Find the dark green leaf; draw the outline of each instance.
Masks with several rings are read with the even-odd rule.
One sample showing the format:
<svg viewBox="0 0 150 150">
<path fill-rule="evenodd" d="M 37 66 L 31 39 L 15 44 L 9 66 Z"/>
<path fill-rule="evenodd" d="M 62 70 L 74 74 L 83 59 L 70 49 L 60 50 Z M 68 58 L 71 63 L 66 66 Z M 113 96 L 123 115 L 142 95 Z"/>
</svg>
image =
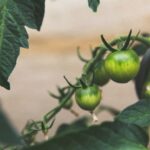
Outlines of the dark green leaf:
<svg viewBox="0 0 150 150">
<path fill-rule="evenodd" d="M 141 66 L 138 74 L 136 77 L 135 82 L 135 86 L 138 97 L 141 98 L 142 94 L 142 92 L 143 86 L 145 82 L 147 79 L 148 73 L 150 70 L 150 49 L 148 49 L 143 58 L 141 62 Z"/>
<path fill-rule="evenodd" d="M 126 123 L 140 125 L 138 126 L 145 127 L 146 127 L 150 125 L 150 100 L 146 99 L 147 100 L 142 100 L 138 102 L 137 103 L 132 105 L 128 107 L 124 110 L 118 115 L 117 119 Z"/>
<path fill-rule="evenodd" d="M 98 7 L 100 3 L 100 0 L 88 0 L 88 4 L 91 9 L 95 12 L 96 12 Z"/>
<path fill-rule="evenodd" d="M 81 118 L 77 120 L 70 124 L 62 124 L 57 130 L 56 135 L 65 134 L 73 132 L 78 132 L 76 131 L 82 130 L 88 128 L 88 125 L 90 121 L 90 119 L 86 117 L 82 118 Z"/>
<path fill-rule="evenodd" d="M 9 75 L 10 75 L 16 64 L 16 61 L 19 54 L 20 48 L 21 47 L 28 48 L 28 36 L 25 28 L 26 24 L 28 26 L 39 30 L 41 25 L 44 13 L 44 4 L 45 0 L 1 0 L 0 3 L 0 85 L 6 88 L 6 89 L 10 89 L 10 86 L 8 82 Z"/>
<path fill-rule="evenodd" d="M 44 12 L 45 4 L 45 0 L 20 0 L 22 1 L 18 0 L 14 0 L 14 1 L 16 4 L 21 14 L 22 18 L 24 21 L 25 25 L 26 25 L 31 28 L 35 29 L 40 30 L 41 25 L 43 20 Z"/>
<path fill-rule="evenodd" d="M 140 128 L 136 126 L 132 125 L 128 125 L 120 122 L 116 122 L 112 123 L 113 122 L 109 122 L 105 123 L 100 126 L 94 126 L 82 131 L 78 132 L 71 133 L 64 136 L 60 136 L 56 137 L 45 143 L 25 149 L 28 150 L 77 150 L 147 150 L 147 149 L 144 145 L 148 146 L 147 145 L 148 138 L 146 133 Z"/>
<path fill-rule="evenodd" d="M 0 111 L 0 144 L 7 145 L 11 144 L 12 145 L 18 145 L 22 144 L 21 139 L 19 136 L 19 135 L 14 128 L 8 119 L 5 113 L 1 110 Z"/>
</svg>

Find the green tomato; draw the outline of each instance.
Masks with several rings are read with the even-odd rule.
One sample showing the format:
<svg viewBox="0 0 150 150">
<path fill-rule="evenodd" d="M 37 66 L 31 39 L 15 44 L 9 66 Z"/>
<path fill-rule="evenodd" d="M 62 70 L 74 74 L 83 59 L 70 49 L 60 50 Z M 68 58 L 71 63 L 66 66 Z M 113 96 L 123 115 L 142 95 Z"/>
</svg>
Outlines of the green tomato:
<svg viewBox="0 0 150 150">
<path fill-rule="evenodd" d="M 97 85 L 102 86 L 106 84 L 106 82 L 107 84 L 109 80 L 109 76 L 107 72 L 106 71 L 104 64 L 105 61 L 103 60 L 99 60 L 101 61 L 97 62 L 95 66 L 92 70 L 94 74 L 94 83 Z M 86 70 L 87 69 L 88 63 L 86 63 L 83 68 L 83 70 Z M 90 78 L 92 76 L 92 72 L 90 72 L 89 75 Z"/>
<path fill-rule="evenodd" d="M 99 104 L 101 100 L 102 96 L 101 97 L 101 92 L 98 87 L 99 86 L 93 85 L 91 86 L 90 86 L 86 88 L 82 88 L 82 87 L 76 90 L 75 94 L 75 98 L 78 105 L 83 109 L 89 111 L 93 111 Z"/>
<path fill-rule="evenodd" d="M 143 98 L 149 99 L 150 97 L 150 81 L 149 81 L 145 83 L 143 87 L 142 95 L 142 99 Z"/>
<path fill-rule="evenodd" d="M 108 83 L 109 79 L 109 75 L 108 74 L 106 71 L 104 64 L 104 62 L 106 61 L 102 60 L 96 64 L 94 68 L 94 83 L 101 86 L 106 85 L 104 84 Z"/>
<path fill-rule="evenodd" d="M 118 51 L 112 53 L 108 55 L 105 61 L 105 68 L 107 72 L 108 73 L 110 78 L 114 81 L 121 83 L 125 83 L 134 78 L 137 74 L 140 68 L 140 61 L 138 55 L 132 50 L 121 50 L 123 51 L 118 50 Z"/>
</svg>

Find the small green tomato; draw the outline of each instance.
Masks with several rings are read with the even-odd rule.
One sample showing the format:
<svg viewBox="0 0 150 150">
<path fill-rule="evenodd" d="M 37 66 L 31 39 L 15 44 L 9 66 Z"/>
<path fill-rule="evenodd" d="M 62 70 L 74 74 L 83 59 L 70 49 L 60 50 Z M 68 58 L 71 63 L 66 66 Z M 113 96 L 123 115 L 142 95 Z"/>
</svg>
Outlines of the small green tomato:
<svg viewBox="0 0 150 150">
<path fill-rule="evenodd" d="M 92 70 L 94 74 L 94 83 L 99 86 L 102 86 L 106 84 L 107 82 L 108 84 L 109 78 L 110 80 L 108 73 L 107 73 L 104 65 L 105 63 L 104 62 L 106 61 L 103 60 L 99 60 L 101 61 L 97 62 L 95 66 Z M 86 63 L 83 68 L 83 70 L 86 70 L 88 65 L 88 63 Z M 88 73 L 91 75 L 92 75 L 92 72 Z"/>
<path fill-rule="evenodd" d="M 89 86 L 85 88 L 82 87 L 76 90 L 75 94 L 75 98 L 78 105 L 83 109 L 91 112 L 98 106 L 100 102 L 102 97 L 101 92 L 98 87 L 99 86 L 93 85 L 91 86 Z"/>
<path fill-rule="evenodd" d="M 112 53 L 108 55 L 105 61 L 105 68 L 107 72 L 108 73 L 110 78 L 114 81 L 118 82 L 119 83 L 125 83 L 129 81 L 134 78 L 137 74 L 139 70 L 140 66 L 140 61 L 138 55 L 132 50 L 119 50 L 117 51 Z"/>
<path fill-rule="evenodd" d="M 94 70 L 94 83 L 100 86 L 102 86 L 106 84 L 106 82 L 107 84 L 109 80 L 109 76 L 107 72 L 106 71 L 104 64 L 104 62 L 106 61 L 102 60 L 100 61 L 95 65 Z"/>
<path fill-rule="evenodd" d="M 142 96 L 142 98 L 150 99 L 150 81 L 149 81 L 145 83 L 143 87 Z"/>
</svg>

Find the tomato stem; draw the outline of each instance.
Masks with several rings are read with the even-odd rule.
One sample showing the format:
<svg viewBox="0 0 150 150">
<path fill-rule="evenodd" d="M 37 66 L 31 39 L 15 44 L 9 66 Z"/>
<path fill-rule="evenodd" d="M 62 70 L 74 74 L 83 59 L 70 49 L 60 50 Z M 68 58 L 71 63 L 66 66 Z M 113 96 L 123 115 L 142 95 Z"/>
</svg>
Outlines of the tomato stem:
<svg viewBox="0 0 150 150">
<path fill-rule="evenodd" d="M 43 120 L 44 121 L 47 123 L 56 116 L 59 111 L 60 113 L 60 111 L 69 99 L 72 97 L 76 90 L 76 88 L 79 88 L 79 82 L 78 80 L 76 84 L 72 86 L 71 87 L 70 83 L 66 82 L 69 84 L 70 86 L 69 89 L 69 90 L 66 94 L 62 99 L 62 100 L 58 106 L 51 110 L 47 113 L 44 115 Z M 103 45 L 98 46 L 100 47 L 95 48 L 95 52 L 94 54 L 95 56 L 89 61 L 87 66 L 83 73 L 83 74 L 87 74 L 90 73 L 95 64 L 99 61 L 100 57 L 101 59 L 103 55 L 107 52 L 108 48 L 103 46 Z M 133 40 L 140 42 L 146 45 L 146 46 L 150 46 L 150 42 L 148 38 L 141 36 L 131 36 L 130 39 Z M 126 36 L 122 36 L 124 37 L 120 37 L 112 41 L 111 41 L 109 45 L 114 46 L 121 41 L 119 40 L 121 39 L 123 41 L 127 40 L 128 37 Z M 93 120 L 98 120 L 97 116 L 93 113 L 91 113 L 93 117 Z M 31 131 L 33 131 L 35 130 L 31 128 Z M 37 130 L 40 131 L 41 131 L 41 129 Z M 46 139 L 48 139 L 47 136 Z M 37 125 L 37 122 L 36 123 Z"/>
<path fill-rule="evenodd" d="M 52 93 L 53 92 L 48 91 L 49 95 L 54 98 L 56 99 L 60 99 L 60 97 Z"/>
<path fill-rule="evenodd" d="M 83 89 L 84 87 L 84 89 L 88 87 L 85 82 L 81 79 L 79 79 L 80 83 L 82 87 Z"/>
<path fill-rule="evenodd" d="M 44 133 L 44 140 L 47 141 L 48 141 L 49 138 L 48 133 Z"/>
<path fill-rule="evenodd" d="M 96 114 L 92 111 L 93 112 L 90 112 L 92 116 L 93 122 L 98 122 L 98 118 Z"/>
<path fill-rule="evenodd" d="M 80 49 L 81 48 L 77 47 L 77 55 L 79 59 L 83 62 L 87 63 L 89 60 L 86 59 L 81 56 Z"/>
<path fill-rule="evenodd" d="M 65 81 L 69 84 L 69 86 L 75 89 L 80 88 L 80 86 L 76 86 L 74 85 L 64 76 Z"/>
<path fill-rule="evenodd" d="M 74 109 L 70 109 L 70 111 L 75 117 L 79 117 L 79 115 Z"/>
</svg>

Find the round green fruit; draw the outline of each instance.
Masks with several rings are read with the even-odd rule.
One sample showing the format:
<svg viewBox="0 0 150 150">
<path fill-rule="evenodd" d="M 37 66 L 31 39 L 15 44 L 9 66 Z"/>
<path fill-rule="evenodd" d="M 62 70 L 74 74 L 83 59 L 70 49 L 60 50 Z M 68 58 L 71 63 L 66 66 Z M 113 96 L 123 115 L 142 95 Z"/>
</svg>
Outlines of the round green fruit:
<svg viewBox="0 0 150 150">
<path fill-rule="evenodd" d="M 112 80 L 117 82 L 120 83 L 125 83 L 129 81 L 134 78 L 137 74 L 140 68 L 140 63 L 139 56 L 132 50 L 121 50 L 123 51 L 118 50 L 118 51 L 112 53 L 108 55 L 105 61 L 105 68 L 109 76 Z"/>
<path fill-rule="evenodd" d="M 96 64 L 94 68 L 94 83 L 100 86 L 102 86 L 106 84 L 106 82 L 107 84 L 109 80 L 109 76 L 107 72 L 106 71 L 104 64 L 104 62 L 106 61 L 102 60 Z"/>
<path fill-rule="evenodd" d="M 98 106 L 100 102 L 102 97 L 101 92 L 98 87 L 99 86 L 93 85 L 85 88 L 82 88 L 82 87 L 76 90 L 75 94 L 75 98 L 78 105 L 83 109 L 88 111 L 92 111 Z"/>
<path fill-rule="evenodd" d="M 150 82 L 149 81 L 145 83 L 143 87 L 142 96 L 142 98 L 150 99 Z"/>
</svg>

